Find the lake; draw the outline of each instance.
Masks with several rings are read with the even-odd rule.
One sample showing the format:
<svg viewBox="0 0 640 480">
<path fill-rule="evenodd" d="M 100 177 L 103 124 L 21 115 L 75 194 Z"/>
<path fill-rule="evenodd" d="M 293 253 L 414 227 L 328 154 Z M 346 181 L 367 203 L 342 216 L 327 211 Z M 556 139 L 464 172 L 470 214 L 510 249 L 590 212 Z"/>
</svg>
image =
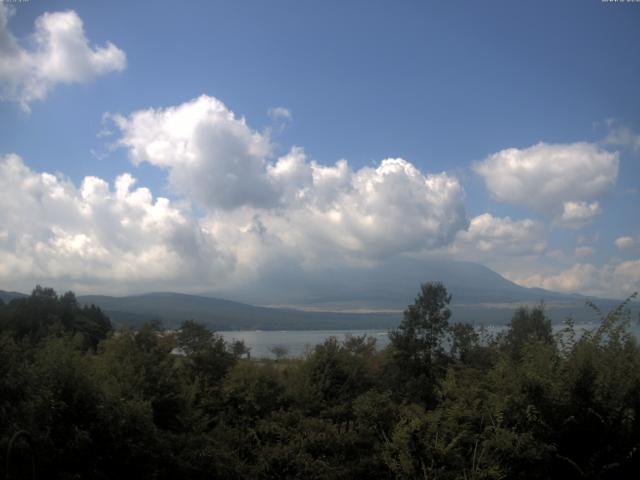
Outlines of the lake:
<svg viewBox="0 0 640 480">
<path fill-rule="evenodd" d="M 304 355 L 307 349 L 322 343 L 328 338 L 333 337 L 342 340 L 349 336 L 360 336 L 364 335 L 375 338 L 378 348 L 384 348 L 389 342 L 387 330 L 290 330 L 288 331 L 225 331 L 217 332 L 227 340 L 242 340 L 251 350 L 251 358 L 274 358 L 275 356 L 270 349 L 277 347 L 283 347 L 287 352 L 287 357 L 300 357 Z"/>
<path fill-rule="evenodd" d="M 389 343 L 388 330 L 373 329 L 375 330 L 311 330 L 307 331 L 301 330 L 273 331 L 223 331 L 219 332 L 227 341 L 236 340 L 242 340 L 251 350 L 251 358 L 276 358 L 271 350 L 275 347 L 283 347 L 286 351 L 288 357 L 302 357 L 308 349 L 312 349 L 316 345 L 320 344 L 330 337 L 335 337 L 339 340 L 343 340 L 348 336 L 366 336 L 376 339 L 377 348 L 383 348 Z M 596 328 L 598 324 L 594 323 L 575 324 L 576 331 L 579 333 L 585 330 Z M 485 326 L 487 334 L 494 335 L 505 329 L 505 326 Z M 640 326 L 636 321 L 629 329 L 640 339 Z M 556 332 L 564 328 L 564 324 L 555 324 L 552 329 Z"/>
</svg>

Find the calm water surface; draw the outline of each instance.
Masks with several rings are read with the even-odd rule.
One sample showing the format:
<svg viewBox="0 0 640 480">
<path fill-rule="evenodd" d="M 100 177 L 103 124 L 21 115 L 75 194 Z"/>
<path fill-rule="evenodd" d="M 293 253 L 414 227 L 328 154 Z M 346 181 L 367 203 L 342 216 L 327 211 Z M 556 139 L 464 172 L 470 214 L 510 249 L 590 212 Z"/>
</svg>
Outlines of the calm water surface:
<svg viewBox="0 0 640 480">
<path fill-rule="evenodd" d="M 290 330 L 292 331 L 234 331 L 218 332 L 227 340 L 242 340 L 251 350 L 251 358 L 274 358 L 275 356 L 270 350 L 275 347 L 283 347 L 287 352 L 287 357 L 302 357 L 306 351 L 323 342 L 330 337 L 335 337 L 339 340 L 343 340 L 349 336 L 366 336 L 375 338 L 378 348 L 384 348 L 389 342 L 387 330 L 322 330 L 300 331 Z"/>
<path fill-rule="evenodd" d="M 315 346 L 322 343 L 330 337 L 335 337 L 339 340 L 343 340 L 349 336 L 366 336 L 376 339 L 377 348 L 383 348 L 389 343 L 388 330 L 314 330 L 308 331 L 291 330 L 287 331 L 233 331 L 219 332 L 227 341 L 234 340 L 242 340 L 251 350 L 251 358 L 274 358 L 275 356 L 271 350 L 275 347 L 284 347 L 288 357 L 300 357 Z M 578 334 L 586 330 L 594 329 L 599 325 L 595 323 L 574 325 Z M 494 335 L 504 330 L 505 326 L 486 326 L 486 332 L 490 335 Z M 634 322 L 629 329 L 640 339 L 640 325 Z M 565 327 L 561 324 L 553 326 L 555 333 Z"/>
</svg>

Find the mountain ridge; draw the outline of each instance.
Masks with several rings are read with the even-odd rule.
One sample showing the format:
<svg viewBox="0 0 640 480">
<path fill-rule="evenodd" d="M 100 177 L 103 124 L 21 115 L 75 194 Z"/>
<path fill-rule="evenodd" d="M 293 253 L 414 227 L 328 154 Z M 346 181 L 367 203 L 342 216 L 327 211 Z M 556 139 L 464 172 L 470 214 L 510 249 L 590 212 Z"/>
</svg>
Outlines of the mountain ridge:
<svg viewBox="0 0 640 480">
<path fill-rule="evenodd" d="M 196 294 L 160 291 L 124 296 L 94 295 L 78 295 L 78 301 L 83 304 L 95 304 L 104 310 L 116 325 L 138 325 L 151 320 L 161 320 L 166 327 L 175 328 L 184 320 L 193 319 L 204 323 L 214 330 L 304 330 L 393 328 L 399 324 L 404 308 L 413 302 L 420 284 L 429 281 L 441 281 L 452 295 L 452 321 L 500 324 L 508 322 L 517 306 L 545 302 L 547 314 L 556 323 L 570 316 L 579 321 L 595 320 L 593 313 L 584 303 L 588 297 L 578 294 L 565 294 L 537 288 L 528 288 L 518 285 L 485 266 L 470 262 L 442 260 L 416 261 L 406 259 L 372 269 L 351 269 L 345 272 L 327 270 L 328 274 L 314 278 L 310 276 L 301 285 L 288 285 L 281 280 L 270 288 L 253 288 L 249 285 L 239 292 Z M 0 297 L 6 302 L 26 295 L 19 292 L 0 291 Z M 596 299 L 605 312 L 620 303 L 616 300 Z"/>
<path fill-rule="evenodd" d="M 468 261 L 400 258 L 395 258 L 372 267 L 328 268 L 319 273 L 307 274 L 299 271 L 297 276 L 289 271 L 250 283 L 240 291 L 219 289 L 204 295 L 226 298 L 245 303 L 265 305 L 296 305 L 302 307 L 339 307 L 395 309 L 402 309 L 414 300 L 420 284 L 429 281 L 441 281 L 452 295 L 454 304 L 504 303 L 540 301 L 583 301 L 588 297 L 575 293 L 567 294 L 536 288 L 523 287 L 507 279 L 484 265 Z"/>
</svg>

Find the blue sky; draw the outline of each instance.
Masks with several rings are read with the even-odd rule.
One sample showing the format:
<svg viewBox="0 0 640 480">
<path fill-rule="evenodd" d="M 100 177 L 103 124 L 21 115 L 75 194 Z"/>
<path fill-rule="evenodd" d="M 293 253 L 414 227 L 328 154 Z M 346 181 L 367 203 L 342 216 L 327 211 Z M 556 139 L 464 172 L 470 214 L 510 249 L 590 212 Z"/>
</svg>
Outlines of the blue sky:
<svg viewBox="0 0 640 480">
<path fill-rule="evenodd" d="M 23 52 L 36 52 L 34 23 L 47 12 L 73 12 L 82 25 L 89 50 L 111 43 L 120 53 L 101 66 L 56 65 L 77 74 L 68 76 L 32 65 L 18 76 L 12 69 L 19 57 L 6 46 L 0 53 L 7 61 L 1 64 L 0 155 L 17 154 L 31 175 L 58 174 L 73 198 L 87 175 L 106 180 L 114 190 L 115 177 L 129 171 L 155 197 L 167 197 L 191 226 L 211 236 L 224 265 L 211 267 L 218 277 L 227 275 L 240 287 L 245 280 L 269 272 L 269 263 L 243 271 L 241 255 L 292 262 L 311 275 L 318 269 L 318 259 L 330 254 L 361 266 L 392 255 L 449 256 L 480 262 L 525 285 L 622 297 L 640 286 L 640 223 L 637 211 L 640 183 L 640 4 L 590 1 L 534 2 L 248 2 L 66 2 L 33 0 L 9 5 L 7 31 Z M 332 210 L 315 202 L 298 221 L 281 203 L 263 207 L 252 201 L 217 203 L 221 196 L 204 192 L 212 184 L 196 185 L 181 166 L 146 157 L 133 160 L 133 146 L 156 137 L 140 135 L 133 112 L 178 107 L 203 95 L 217 99 L 269 144 L 255 168 L 267 168 L 297 145 L 305 150 L 305 165 L 331 166 L 345 158 L 356 184 L 388 158 L 402 158 L 426 177 L 444 172 L 459 183 L 464 212 L 459 221 L 435 231 L 429 226 L 407 233 L 406 242 L 391 242 L 374 227 L 343 225 L 323 241 L 305 229 L 306 222 L 321 222 Z M 73 265 L 91 254 L 78 252 L 54 267 L 47 262 L 26 268 L 20 238 L 34 238 L 51 247 L 84 234 L 104 258 L 118 252 L 93 218 L 88 224 L 56 225 L 52 213 L 30 226 L 7 221 L 5 253 L 12 257 L 0 274 L 0 289 L 18 277 L 20 286 L 40 280 L 88 291 L 110 289 L 108 280 L 128 277 L 119 270 L 98 280 Z M 586 177 L 545 194 L 551 201 L 528 201 L 523 195 L 536 196 L 537 190 L 522 189 L 522 195 L 487 181 L 504 175 L 505 183 L 522 180 L 509 169 L 505 149 L 518 149 L 514 162 L 534 162 L 531 177 L 549 184 L 582 171 Z M 230 230 L 246 231 L 243 221 L 257 216 L 282 247 L 278 252 L 253 242 L 237 252 L 224 242 L 239 243 Z M 168 270 L 121 287 L 129 291 L 181 285 L 188 272 Z M 352 208 L 378 220 L 368 201 L 350 194 L 337 210 Z M 228 151 L 222 144 L 200 151 L 204 165 Z M 412 205 L 405 211 L 418 215 L 442 207 L 439 203 Z M 36 98 L 24 100 L 27 82 L 48 87 Z M 587 191 L 580 191 L 586 180 L 602 174 L 607 181 Z M 274 118 L 267 112 L 276 107 L 286 108 L 292 118 Z M 568 167 L 553 168 L 554 158 L 579 158 Z M 497 161 L 481 175 L 476 167 L 494 155 Z M 209 275 L 198 271 L 199 284 L 208 283 Z M 121 116 L 119 123 L 103 116 L 106 112 Z M 549 148 L 527 151 L 541 141 Z M 588 150 L 576 150 L 577 141 L 589 145 Z M 393 192 L 384 202 L 401 202 Z M 292 241 L 282 231 L 299 231 Z M 128 245 L 138 257 L 141 245 Z"/>
</svg>

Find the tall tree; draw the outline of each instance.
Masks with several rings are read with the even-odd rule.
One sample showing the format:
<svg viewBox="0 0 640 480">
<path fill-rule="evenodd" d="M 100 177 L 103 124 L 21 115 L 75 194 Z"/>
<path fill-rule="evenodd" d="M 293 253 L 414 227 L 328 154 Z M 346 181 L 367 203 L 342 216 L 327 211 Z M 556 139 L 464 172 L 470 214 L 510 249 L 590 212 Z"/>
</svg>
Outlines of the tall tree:
<svg viewBox="0 0 640 480">
<path fill-rule="evenodd" d="M 429 282 L 421 285 L 420 291 L 413 304 L 404 311 L 404 317 L 398 328 L 390 332 L 390 337 L 392 348 L 392 365 L 397 371 L 393 377 L 401 384 L 396 386 L 400 388 L 410 397 L 430 404 L 434 399 L 435 384 L 443 351 L 442 344 L 448 329 L 448 321 L 451 316 L 450 304 L 451 298 L 443 284 L 439 282 Z"/>
<path fill-rule="evenodd" d="M 547 344 L 553 344 L 554 341 L 550 319 L 546 315 L 544 311 L 544 304 L 541 304 L 531 309 L 525 306 L 518 308 L 515 312 L 511 320 L 508 330 L 504 336 L 504 340 L 507 348 L 513 358 L 519 358 L 521 354 L 523 347 L 537 342 Z"/>
</svg>

